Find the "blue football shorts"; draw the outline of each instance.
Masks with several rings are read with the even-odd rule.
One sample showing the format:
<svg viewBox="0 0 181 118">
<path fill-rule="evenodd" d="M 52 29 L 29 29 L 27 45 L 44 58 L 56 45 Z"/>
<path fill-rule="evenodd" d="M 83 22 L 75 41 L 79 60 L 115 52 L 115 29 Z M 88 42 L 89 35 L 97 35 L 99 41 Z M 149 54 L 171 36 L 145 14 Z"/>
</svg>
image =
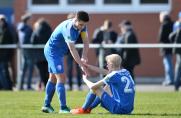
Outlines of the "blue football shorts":
<svg viewBox="0 0 181 118">
<path fill-rule="evenodd" d="M 101 106 L 103 107 L 113 114 L 130 114 L 128 112 L 123 109 L 121 104 L 109 95 L 108 93 L 104 92 L 101 97 Z"/>
<path fill-rule="evenodd" d="M 58 74 L 64 73 L 64 60 L 63 56 L 58 55 L 54 56 L 56 55 L 51 55 L 50 52 L 45 49 L 44 51 L 45 57 L 48 63 L 48 69 L 49 73 Z"/>
</svg>

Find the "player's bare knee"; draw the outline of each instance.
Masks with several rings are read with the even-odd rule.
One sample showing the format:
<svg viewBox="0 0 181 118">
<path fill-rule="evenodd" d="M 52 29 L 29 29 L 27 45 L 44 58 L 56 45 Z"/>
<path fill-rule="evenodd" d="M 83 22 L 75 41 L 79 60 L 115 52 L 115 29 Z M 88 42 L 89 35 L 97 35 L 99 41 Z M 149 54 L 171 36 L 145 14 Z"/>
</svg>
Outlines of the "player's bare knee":
<svg viewBox="0 0 181 118">
<path fill-rule="evenodd" d="M 66 81 L 65 75 L 63 74 L 56 74 L 57 82 L 60 83 L 65 83 Z"/>
<path fill-rule="evenodd" d="M 57 78 L 57 82 L 60 83 L 65 83 L 65 80 L 61 78 Z"/>
<path fill-rule="evenodd" d="M 92 91 L 94 94 L 96 92 L 96 88 L 92 87 L 91 86 L 90 91 Z"/>
<path fill-rule="evenodd" d="M 100 99 L 103 93 L 104 92 L 102 88 L 94 88 L 96 89 L 92 90 L 94 94 L 96 94 Z"/>
<path fill-rule="evenodd" d="M 50 75 L 49 77 L 49 81 L 53 82 L 51 83 L 56 83 L 56 81 L 57 81 L 55 76 Z"/>
</svg>

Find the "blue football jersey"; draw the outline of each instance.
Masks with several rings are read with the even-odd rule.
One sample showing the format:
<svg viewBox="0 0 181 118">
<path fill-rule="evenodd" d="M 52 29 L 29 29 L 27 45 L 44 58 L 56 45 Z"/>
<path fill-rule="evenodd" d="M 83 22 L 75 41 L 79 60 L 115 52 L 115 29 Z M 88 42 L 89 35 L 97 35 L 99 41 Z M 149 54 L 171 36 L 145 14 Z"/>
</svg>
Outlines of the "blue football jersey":
<svg viewBox="0 0 181 118">
<path fill-rule="evenodd" d="M 173 31 L 177 31 L 177 29 L 181 28 L 181 22 L 176 21 L 173 26 Z"/>
<path fill-rule="evenodd" d="M 110 88 L 113 96 L 112 97 L 121 104 L 124 108 L 129 108 L 127 109 L 133 108 L 134 104 L 135 89 L 135 85 L 133 80 L 129 72 L 125 69 L 122 69 L 118 71 L 114 71 L 108 74 L 105 78 L 106 78 L 104 82 L 105 82 L 105 84 L 109 85 Z"/>
<path fill-rule="evenodd" d="M 67 20 L 66 20 L 59 24 L 55 29 L 49 39 L 45 47 L 49 50 L 50 50 L 51 55 L 59 55 L 63 56 L 68 50 L 67 42 L 70 42 L 75 43 L 79 36 L 81 32 L 87 32 L 87 28 L 85 26 L 81 31 L 77 29 L 74 25 L 74 19 L 69 19 Z"/>
</svg>

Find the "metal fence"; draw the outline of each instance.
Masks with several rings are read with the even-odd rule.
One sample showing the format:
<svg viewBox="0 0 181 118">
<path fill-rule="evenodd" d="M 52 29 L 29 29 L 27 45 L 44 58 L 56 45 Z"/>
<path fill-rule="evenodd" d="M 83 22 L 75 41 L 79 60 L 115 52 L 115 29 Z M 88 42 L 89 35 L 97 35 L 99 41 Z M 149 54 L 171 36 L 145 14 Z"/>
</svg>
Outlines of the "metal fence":
<svg viewBox="0 0 181 118">
<path fill-rule="evenodd" d="M 181 48 L 181 44 L 157 44 L 153 43 L 151 44 L 90 44 L 89 47 L 92 48 L 98 48 L 99 50 L 99 65 L 102 69 L 104 65 L 104 63 L 103 65 L 104 59 L 103 57 L 104 53 L 104 49 L 115 48 Z M 44 45 L 38 45 L 26 44 L 21 46 L 16 44 L 9 44 L 7 45 L 0 45 L 0 49 L 16 49 L 17 51 L 17 79 L 21 78 L 20 77 L 21 69 L 21 61 L 22 56 L 21 49 L 40 49 L 44 48 Z M 83 44 L 76 44 L 76 48 L 83 48 Z M 100 76 L 102 76 L 101 74 Z"/>
</svg>

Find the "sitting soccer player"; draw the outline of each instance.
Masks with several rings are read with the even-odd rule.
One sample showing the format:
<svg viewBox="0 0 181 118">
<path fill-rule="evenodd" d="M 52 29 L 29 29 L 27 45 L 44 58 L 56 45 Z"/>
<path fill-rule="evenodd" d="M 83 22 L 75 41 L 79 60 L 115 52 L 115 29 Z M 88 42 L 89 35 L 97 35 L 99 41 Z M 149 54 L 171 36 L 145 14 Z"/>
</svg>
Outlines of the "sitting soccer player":
<svg viewBox="0 0 181 118">
<path fill-rule="evenodd" d="M 76 109 L 72 109 L 71 112 L 73 114 L 83 114 L 90 113 L 93 108 L 94 108 L 100 103 L 103 108 L 104 108 L 113 114 L 129 114 L 133 111 L 134 107 L 135 86 L 134 82 L 130 74 L 126 69 L 122 69 L 120 68 L 121 62 L 122 60 L 120 56 L 116 54 L 112 54 L 107 56 L 106 57 L 107 66 L 108 70 L 99 68 L 91 65 L 85 64 L 88 68 L 96 72 L 98 72 L 104 74 L 108 74 L 102 79 L 95 83 L 92 82 L 87 79 L 87 76 L 83 75 L 83 80 L 90 89 L 90 92 L 87 94 L 85 103 L 84 104 L 81 108 Z"/>
</svg>

